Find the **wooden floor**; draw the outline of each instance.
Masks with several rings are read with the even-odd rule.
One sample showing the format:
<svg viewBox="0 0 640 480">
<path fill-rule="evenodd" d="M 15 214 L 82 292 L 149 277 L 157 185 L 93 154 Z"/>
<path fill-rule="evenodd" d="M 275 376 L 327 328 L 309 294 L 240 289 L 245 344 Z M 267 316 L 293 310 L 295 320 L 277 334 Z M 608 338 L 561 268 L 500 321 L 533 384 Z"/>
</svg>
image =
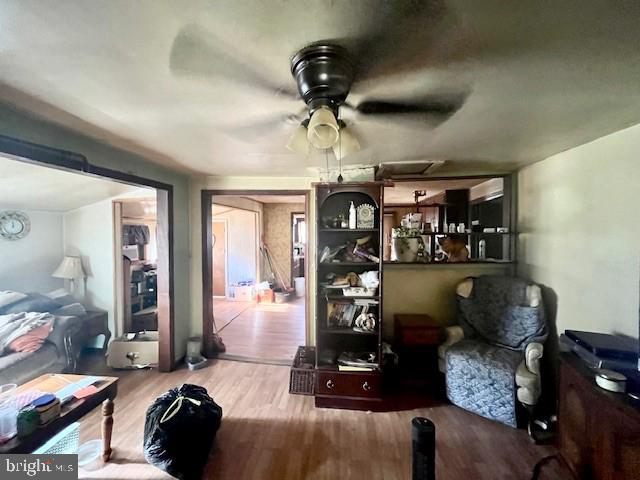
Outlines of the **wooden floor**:
<svg viewBox="0 0 640 480">
<path fill-rule="evenodd" d="M 283 304 L 259 304 L 214 298 L 214 317 L 229 356 L 275 361 L 281 361 L 286 364 L 290 364 L 298 346 L 305 344 L 305 307 L 303 298 L 298 298 L 291 302 Z"/>
<path fill-rule="evenodd" d="M 524 430 L 516 430 L 482 418 L 450 405 L 435 403 L 432 407 L 392 413 L 372 413 L 314 408 L 312 397 L 288 394 L 289 371 L 288 367 L 218 360 L 205 369 L 192 372 L 183 369 L 167 374 L 150 371 L 120 372 L 119 394 L 115 402 L 113 445 L 113 461 L 105 466 L 99 463 L 88 470 L 80 470 L 80 478 L 117 479 L 157 479 L 170 478 L 144 461 L 142 448 L 145 411 L 153 399 L 170 388 L 185 383 L 202 384 L 223 409 L 223 420 L 203 478 L 223 480 L 342 479 L 364 479 L 406 480 L 411 478 L 411 449 L 410 420 L 417 415 L 434 420 L 437 430 L 437 480 L 529 480 L 533 465 L 542 457 L 555 452 L 552 447 L 533 446 Z M 82 422 L 81 441 L 100 437 L 100 413 L 95 411 Z M 546 479 L 566 478 L 554 469 L 540 477 Z"/>
</svg>

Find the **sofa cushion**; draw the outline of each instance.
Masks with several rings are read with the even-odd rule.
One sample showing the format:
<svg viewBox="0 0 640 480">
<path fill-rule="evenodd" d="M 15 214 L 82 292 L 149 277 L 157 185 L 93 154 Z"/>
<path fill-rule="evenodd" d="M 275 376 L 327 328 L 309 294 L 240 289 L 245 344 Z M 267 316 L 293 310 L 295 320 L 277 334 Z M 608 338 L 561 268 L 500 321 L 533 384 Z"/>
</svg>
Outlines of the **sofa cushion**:
<svg viewBox="0 0 640 480">
<path fill-rule="evenodd" d="M 46 296 L 36 293 L 29 293 L 26 297 L 12 304 L 4 309 L 3 314 L 27 312 L 51 312 L 60 308 L 60 305 Z"/>
<path fill-rule="evenodd" d="M 27 295 L 23 293 L 19 292 L 9 291 L 0 291 L 0 314 L 2 314 L 6 308 L 19 301 L 27 297 Z"/>
<path fill-rule="evenodd" d="M 77 300 L 68 292 L 64 289 L 58 289 L 45 294 L 46 296 L 62 306 L 69 305 L 77 302 Z"/>
<path fill-rule="evenodd" d="M 518 366 L 524 358 L 523 352 L 497 347 L 483 342 L 471 340 L 462 340 L 449 348 L 446 352 L 446 388 L 447 396 L 455 405 L 483 416 L 516 427 L 516 389 L 515 376 Z"/>
<path fill-rule="evenodd" d="M 68 304 L 63 306 L 52 312 L 53 315 L 64 316 L 84 316 L 87 312 L 83 305 L 76 302 L 77 303 Z"/>
<path fill-rule="evenodd" d="M 55 345 L 46 344 L 35 353 L 14 353 L 0 357 L 0 384 L 11 383 L 22 384 L 45 373 L 57 373 L 63 371 L 66 365 L 66 360 L 64 356 L 59 356 Z"/>
</svg>

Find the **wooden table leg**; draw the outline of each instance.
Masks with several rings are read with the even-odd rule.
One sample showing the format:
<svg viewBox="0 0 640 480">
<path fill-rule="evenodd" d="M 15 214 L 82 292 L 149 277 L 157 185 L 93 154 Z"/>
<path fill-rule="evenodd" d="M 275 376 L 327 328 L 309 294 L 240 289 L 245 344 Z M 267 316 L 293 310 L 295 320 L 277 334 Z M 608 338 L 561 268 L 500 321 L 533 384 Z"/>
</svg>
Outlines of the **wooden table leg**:
<svg viewBox="0 0 640 480">
<path fill-rule="evenodd" d="M 113 423 L 113 419 L 112 415 L 114 410 L 114 402 L 110 399 L 106 399 L 102 405 L 102 416 L 103 414 L 102 425 L 103 455 L 102 456 L 104 462 L 109 461 L 112 452 L 111 443 Z"/>
</svg>

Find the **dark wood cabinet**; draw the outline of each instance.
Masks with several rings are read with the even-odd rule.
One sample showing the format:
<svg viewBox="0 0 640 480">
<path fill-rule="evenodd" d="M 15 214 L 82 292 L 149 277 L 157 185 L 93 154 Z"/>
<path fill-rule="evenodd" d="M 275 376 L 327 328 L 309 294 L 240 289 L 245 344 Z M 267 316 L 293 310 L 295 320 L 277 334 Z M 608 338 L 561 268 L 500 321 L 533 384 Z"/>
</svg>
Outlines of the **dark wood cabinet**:
<svg viewBox="0 0 640 480">
<path fill-rule="evenodd" d="M 603 390 L 596 385 L 593 372 L 572 354 L 561 354 L 559 402 L 559 451 L 577 479 L 583 480 L 617 480 L 640 479 L 640 403 L 623 394 L 614 393 Z"/>
<path fill-rule="evenodd" d="M 382 244 L 381 217 L 383 210 L 383 183 L 319 184 L 315 186 L 316 202 L 316 293 L 315 297 L 316 313 L 316 375 L 315 402 L 317 407 L 324 407 L 375 410 L 382 398 L 382 287 L 381 248 Z M 376 292 L 353 297 L 345 296 L 341 289 L 327 288 L 331 275 L 345 276 L 352 272 L 358 275 L 368 271 L 377 271 L 379 284 Z M 374 330 L 364 332 L 354 329 L 353 321 L 357 315 L 345 324 L 336 325 L 332 320 L 332 312 L 336 312 L 336 305 L 345 307 L 368 301 L 367 310 L 376 317 Z M 373 354 L 375 358 L 371 369 L 366 371 L 340 371 L 337 359 L 345 352 L 367 352 Z M 368 225 L 359 224 L 355 229 L 344 228 L 340 221 L 348 222 L 350 202 L 357 208 L 365 204 L 373 207 L 373 217 Z M 355 241 L 368 238 L 372 258 L 356 258 L 352 255 Z M 326 249 L 333 251 L 343 245 L 350 245 L 336 258 L 326 260 Z"/>
</svg>

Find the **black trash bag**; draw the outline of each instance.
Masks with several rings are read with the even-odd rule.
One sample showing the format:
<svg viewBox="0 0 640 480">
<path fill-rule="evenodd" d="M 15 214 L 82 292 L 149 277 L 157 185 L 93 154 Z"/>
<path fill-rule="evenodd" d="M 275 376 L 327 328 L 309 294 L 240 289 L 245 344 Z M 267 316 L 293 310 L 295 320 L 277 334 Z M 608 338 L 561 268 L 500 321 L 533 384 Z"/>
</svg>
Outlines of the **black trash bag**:
<svg viewBox="0 0 640 480">
<path fill-rule="evenodd" d="M 183 480 L 197 480 L 201 479 L 215 436 L 221 424 L 222 410 L 207 393 L 205 388 L 190 384 L 184 384 L 180 387 L 172 389 L 159 397 L 154 402 L 147 410 L 144 433 L 144 452 L 146 461 L 176 478 Z"/>
</svg>

